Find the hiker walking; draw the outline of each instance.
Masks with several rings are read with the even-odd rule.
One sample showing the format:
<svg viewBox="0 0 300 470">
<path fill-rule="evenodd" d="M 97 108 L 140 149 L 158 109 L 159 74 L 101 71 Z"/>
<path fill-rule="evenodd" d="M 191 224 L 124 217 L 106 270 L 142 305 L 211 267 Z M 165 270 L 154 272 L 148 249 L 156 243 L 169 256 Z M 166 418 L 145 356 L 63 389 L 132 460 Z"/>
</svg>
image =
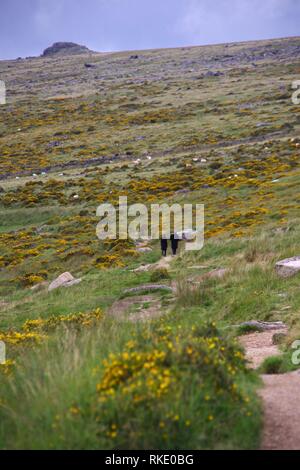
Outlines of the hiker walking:
<svg viewBox="0 0 300 470">
<path fill-rule="evenodd" d="M 171 242 L 171 245 L 172 255 L 175 256 L 177 252 L 179 240 L 176 234 L 171 233 L 170 238 L 166 238 L 165 236 L 162 236 L 161 241 L 161 246 L 162 256 L 164 256 L 164 258 L 167 254 L 168 244 L 168 240 L 172 241 Z"/>
</svg>

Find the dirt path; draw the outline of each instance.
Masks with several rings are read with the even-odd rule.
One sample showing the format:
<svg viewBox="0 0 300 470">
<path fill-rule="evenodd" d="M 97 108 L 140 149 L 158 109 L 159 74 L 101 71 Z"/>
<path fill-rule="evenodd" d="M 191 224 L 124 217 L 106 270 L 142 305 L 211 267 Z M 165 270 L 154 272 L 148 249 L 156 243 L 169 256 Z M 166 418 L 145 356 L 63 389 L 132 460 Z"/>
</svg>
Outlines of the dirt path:
<svg viewBox="0 0 300 470">
<path fill-rule="evenodd" d="M 127 163 L 136 159 L 136 155 L 130 156 L 126 155 L 114 155 L 89 158 L 81 161 L 76 160 L 72 160 L 59 164 L 38 168 L 33 168 L 29 170 L 25 170 L 20 172 L 10 172 L 0 175 L 0 180 L 5 180 L 19 176 L 19 177 L 30 176 L 34 173 L 39 173 L 43 171 L 49 173 L 72 169 L 86 168 L 90 166 L 97 166 L 106 165 L 110 163 L 118 163 L 122 161 Z M 162 152 L 161 151 L 151 152 L 152 158 L 159 158 L 177 153 L 189 151 L 188 150 L 199 153 L 205 152 L 213 149 L 233 147 L 240 145 L 262 143 L 271 139 L 279 138 L 280 139 L 289 137 L 289 133 L 285 131 L 277 131 L 258 136 L 252 136 L 241 139 L 226 141 L 221 141 L 215 144 L 202 144 L 181 148 L 171 148 Z"/>
<path fill-rule="evenodd" d="M 300 370 L 291 373 L 271 375 L 261 375 L 264 385 L 259 394 L 263 401 L 264 423 L 261 447 L 262 450 L 300 450 L 300 405 L 299 401 L 300 381 Z M 253 368 L 257 368 L 267 357 L 280 354 L 278 347 L 272 344 L 272 338 L 275 331 L 268 331 L 260 333 L 254 333 L 240 337 L 240 341 L 245 348 L 247 358 Z M 275 332 L 287 332 L 284 328 Z"/>
<path fill-rule="evenodd" d="M 132 321 L 143 321 L 151 319 L 156 318 L 162 315 L 162 308 L 160 299 L 152 295 L 144 295 L 138 296 L 130 297 L 116 301 L 109 310 L 109 314 L 114 316 L 120 319 Z"/>
<path fill-rule="evenodd" d="M 174 258 L 171 256 L 165 256 L 167 257 L 162 257 L 156 264 L 156 269 L 170 269 L 170 264 Z"/>
<path fill-rule="evenodd" d="M 264 384 L 264 388 L 260 391 L 260 395 L 263 401 L 264 413 L 264 424 L 261 448 L 263 450 L 300 450 L 300 405 L 299 401 L 300 381 L 300 371 L 296 371 L 290 373 L 275 375 L 263 375 L 262 377 Z"/>
<path fill-rule="evenodd" d="M 250 364 L 251 368 L 258 368 L 267 357 L 281 354 L 277 346 L 272 344 L 272 338 L 275 333 L 285 333 L 288 331 L 285 329 L 281 329 L 276 331 L 272 330 L 263 332 L 257 332 L 245 335 L 239 338 L 240 342 L 244 347 L 246 352 L 246 357 Z"/>
</svg>

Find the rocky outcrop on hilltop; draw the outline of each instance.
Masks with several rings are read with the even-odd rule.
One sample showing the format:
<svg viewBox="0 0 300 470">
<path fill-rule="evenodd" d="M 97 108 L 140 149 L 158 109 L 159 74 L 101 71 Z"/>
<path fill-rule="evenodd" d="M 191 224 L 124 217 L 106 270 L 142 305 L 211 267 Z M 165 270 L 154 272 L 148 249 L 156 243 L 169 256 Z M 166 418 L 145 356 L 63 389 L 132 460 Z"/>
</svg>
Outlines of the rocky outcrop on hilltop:
<svg viewBox="0 0 300 470">
<path fill-rule="evenodd" d="M 75 43 L 69 42 L 56 42 L 51 46 L 45 49 L 42 55 L 42 57 L 51 57 L 55 56 L 72 55 L 87 53 L 92 52 L 85 46 L 79 45 Z"/>
</svg>

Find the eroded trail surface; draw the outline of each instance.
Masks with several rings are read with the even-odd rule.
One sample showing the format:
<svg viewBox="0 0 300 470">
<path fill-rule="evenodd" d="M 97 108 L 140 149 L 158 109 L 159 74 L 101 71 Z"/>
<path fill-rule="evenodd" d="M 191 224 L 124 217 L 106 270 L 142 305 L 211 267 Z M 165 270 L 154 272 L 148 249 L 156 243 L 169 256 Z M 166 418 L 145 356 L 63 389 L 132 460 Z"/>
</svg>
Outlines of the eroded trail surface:
<svg viewBox="0 0 300 470">
<path fill-rule="evenodd" d="M 263 401 L 264 423 L 261 446 L 262 450 L 300 450 L 300 404 L 299 400 L 300 384 L 300 370 L 288 373 L 272 375 L 261 375 L 264 385 L 260 391 L 260 395 Z M 240 341 L 246 349 L 246 356 L 252 367 L 257 368 L 266 358 L 280 353 L 278 347 L 272 343 L 272 338 L 275 331 L 268 331 L 260 333 L 253 333 L 240 337 Z M 287 332 L 284 329 L 279 332 Z"/>
<path fill-rule="evenodd" d="M 300 405 L 299 401 L 300 381 L 300 371 L 295 371 L 286 374 L 270 375 L 262 375 L 264 386 L 260 393 L 263 400 L 264 414 L 264 424 L 261 449 L 266 450 L 300 450 Z"/>
<path fill-rule="evenodd" d="M 246 335 L 240 337 L 240 342 L 244 347 L 246 352 L 246 356 L 252 368 L 258 368 L 266 358 L 272 356 L 276 355 L 280 355 L 280 350 L 279 352 L 278 346 L 273 344 L 272 340 L 274 333 L 285 333 L 288 331 L 285 329 L 274 331 L 275 330 L 261 332 L 257 332 Z"/>
</svg>

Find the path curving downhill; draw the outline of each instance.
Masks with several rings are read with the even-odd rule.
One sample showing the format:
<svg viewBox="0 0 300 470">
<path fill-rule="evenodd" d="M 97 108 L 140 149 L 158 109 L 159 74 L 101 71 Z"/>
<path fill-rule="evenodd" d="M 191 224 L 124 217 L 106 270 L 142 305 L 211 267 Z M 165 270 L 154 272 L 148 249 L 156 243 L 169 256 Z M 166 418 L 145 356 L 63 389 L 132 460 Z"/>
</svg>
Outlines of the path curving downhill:
<svg viewBox="0 0 300 470">
<path fill-rule="evenodd" d="M 300 450 L 300 370 L 288 373 L 272 375 L 262 375 L 263 386 L 259 393 L 263 403 L 264 422 L 262 435 L 261 450 Z M 246 355 L 251 367 L 256 368 L 268 357 L 281 354 L 278 347 L 272 343 L 272 338 L 275 331 L 267 331 L 260 333 L 256 332 L 238 338 L 245 349 Z M 277 332 L 286 332 L 286 328 Z"/>
<path fill-rule="evenodd" d="M 289 373 L 273 375 L 261 375 L 265 386 L 260 390 L 260 395 L 263 401 L 264 417 L 264 424 L 261 447 L 262 450 L 300 450 L 300 371 L 295 371 Z"/>
</svg>

